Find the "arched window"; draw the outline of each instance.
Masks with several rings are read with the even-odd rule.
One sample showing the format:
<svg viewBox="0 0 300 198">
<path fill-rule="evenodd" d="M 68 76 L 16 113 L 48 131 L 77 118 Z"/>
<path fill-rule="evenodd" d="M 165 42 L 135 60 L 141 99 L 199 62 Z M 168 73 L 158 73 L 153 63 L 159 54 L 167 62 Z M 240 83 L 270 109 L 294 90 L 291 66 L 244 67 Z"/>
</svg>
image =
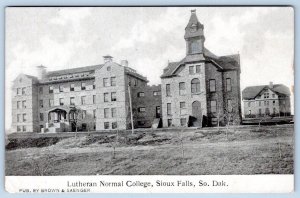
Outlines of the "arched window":
<svg viewBox="0 0 300 198">
<path fill-rule="evenodd" d="M 199 93 L 200 91 L 200 80 L 198 78 L 194 78 L 193 80 L 192 78 L 191 85 L 191 92 L 194 93 Z"/>
</svg>

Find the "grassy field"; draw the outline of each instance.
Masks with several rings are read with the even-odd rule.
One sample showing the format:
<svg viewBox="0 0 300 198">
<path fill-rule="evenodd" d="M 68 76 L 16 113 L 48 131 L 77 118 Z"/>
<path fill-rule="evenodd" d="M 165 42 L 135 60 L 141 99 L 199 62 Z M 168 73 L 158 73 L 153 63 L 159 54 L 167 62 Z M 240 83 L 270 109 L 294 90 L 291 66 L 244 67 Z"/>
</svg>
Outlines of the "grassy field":
<svg viewBox="0 0 300 198">
<path fill-rule="evenodd" d="M 281 125 L 279 126 L 262 126 L 259 130 L 257 126 L 250 126 L 239 128 L 230 128 L 228 132 L 225 127 L 219 131 L 215 129 L 202 129 L 185 132 L 168 132 L 140 133 L 133 135 L 109 135 L 99 136 L 73 137 L 57 140 L 50 146 L 13 149 L 11 148 L 6 150 L 6 175 L 119 175 L 190 175 L 257 174 L 293 174 L 294 132 L 294 125 Z"/>
</svg>

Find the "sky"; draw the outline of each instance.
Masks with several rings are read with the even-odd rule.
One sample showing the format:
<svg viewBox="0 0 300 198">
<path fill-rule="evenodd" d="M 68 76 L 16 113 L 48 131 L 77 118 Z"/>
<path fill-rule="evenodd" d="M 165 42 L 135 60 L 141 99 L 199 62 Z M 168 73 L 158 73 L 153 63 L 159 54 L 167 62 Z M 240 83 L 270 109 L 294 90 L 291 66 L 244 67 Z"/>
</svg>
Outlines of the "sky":
<svg viewBox="0 0 300 198">
<path fill-rule="evenodd" d="M 6 112 L 5 129 L 11 128 L 11 91 L 12 81 L 21 73 L 36 75 L 36 66 L 41 65 L 46 66 L 48 71 L 99 64 L 103 63 L 103 56 L 108 54 L 114 57 L 114 62 L 118 63 L 122 60 L 128 60 L 130 66 L 149 79 L 149 84 L 160 84 L 160 76 L 169 61 L 180 61 L 185 55 L 185 49 L 184 30 L 191 14 L 190 10 L 196 9 L 198 20 L 204 25 L 205 47 L 219 56 L 239 53 L 241 58 L 241 90 L 248 86 L 266 84 L 271 81 L 275 84 L 284 84 L 290 88 L 294 85 L 294 10 L 289 7 L 174 7 L 137 7 L 133 8 L 127 7 L 122 8 L 112 7 L 108 8 L 94 7 L 73 8 L 61 7 L 38 7 L 34 8 L 26 7 L 6 8 L 5 31 L 5 44 L 6 92 L 5 96 L 6 104 L 5 114 Z M 295 104 L 292 96 L 291 105 Z"/>
</svg>

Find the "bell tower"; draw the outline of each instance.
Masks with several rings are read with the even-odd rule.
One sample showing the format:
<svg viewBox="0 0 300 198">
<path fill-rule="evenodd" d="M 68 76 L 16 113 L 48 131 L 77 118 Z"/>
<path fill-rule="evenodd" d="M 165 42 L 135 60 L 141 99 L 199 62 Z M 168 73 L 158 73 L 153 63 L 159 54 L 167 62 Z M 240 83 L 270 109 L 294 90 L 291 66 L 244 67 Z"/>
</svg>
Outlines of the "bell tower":
<svg viewBox="0 0 300 198">
<path fill-rule="evenodd" d="M 185 33 L 184 37 L 186 41 L 186 53 L 187 55 L 198 54 L 203 54 L 204 44 L 205 39 L 203 31 L 204 27 L 198 20 L 196 14 L 196 10 L 191 10 L 191 15 L 188 23 L 185 29 Z"/>
</svg>

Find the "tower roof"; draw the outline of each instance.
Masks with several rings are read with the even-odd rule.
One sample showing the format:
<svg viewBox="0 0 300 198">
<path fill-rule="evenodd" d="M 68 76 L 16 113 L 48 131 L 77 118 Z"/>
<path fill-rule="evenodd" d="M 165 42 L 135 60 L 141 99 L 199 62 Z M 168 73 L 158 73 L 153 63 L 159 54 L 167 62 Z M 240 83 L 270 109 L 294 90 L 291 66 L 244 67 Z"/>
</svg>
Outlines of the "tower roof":
<svg viewBox="0 0 300 198">
<path fill-rule="evenodd" d="M 196 10 L 191 10 L 191 15 L 188 23 L 185 29 L 185 35 L 184 37 L 186 38 L 199 36 L 203 36 L 203 30 L 204 26 L 199 21 L 196 14 Z"/>
</svg>

